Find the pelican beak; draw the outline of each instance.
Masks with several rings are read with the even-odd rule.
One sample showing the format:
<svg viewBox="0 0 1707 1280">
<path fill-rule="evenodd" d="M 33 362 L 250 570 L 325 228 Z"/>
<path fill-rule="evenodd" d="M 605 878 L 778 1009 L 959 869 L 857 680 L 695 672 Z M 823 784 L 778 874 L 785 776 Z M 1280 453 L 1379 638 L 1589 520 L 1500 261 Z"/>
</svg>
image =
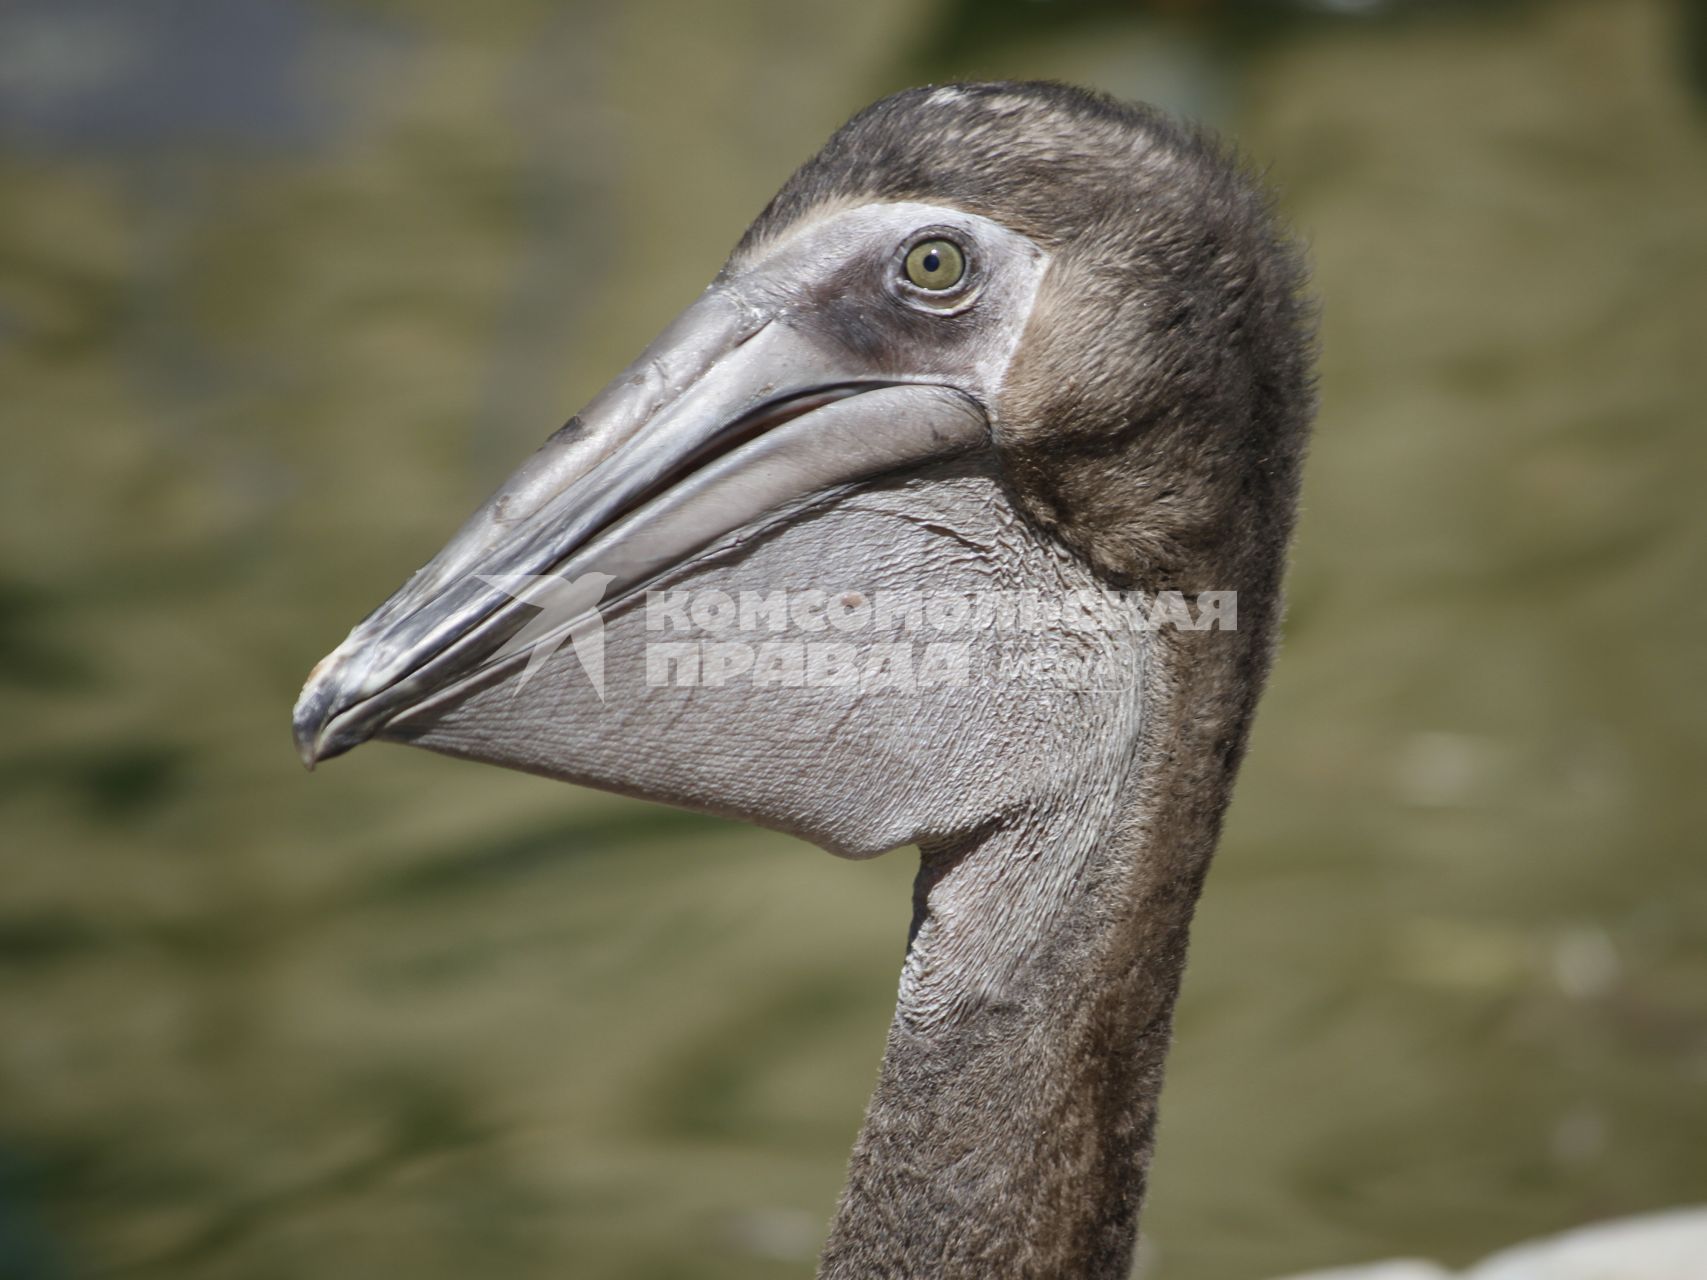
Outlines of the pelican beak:
<svg viewBox="0 0 1707 1280">
<path fill-rule="evenodd" d="M 502 584 L 552 574 L 572 584 L 593 573 L 605 588 L 596 605 L 607 610 L 698 553 L 787 517 L 804 505 L 866 479 L 978 447 L 988 440 L 988 421 L 976 399 L 944 381 L 913 381 L 817 332 L 786 307 L 757 305 L 733 284 L 719 281 L 675 320 L 641 357 L 527 461 L 436 556 L 314 668 L 294 710 L 295 741 L 307 767 L 377 736 L 428 699 L 436 700 L 515 656 L 506 646 L 539 612 Z M 576 618 L 563 616 L 551 634 L 572 633 Z"/>
</svg>

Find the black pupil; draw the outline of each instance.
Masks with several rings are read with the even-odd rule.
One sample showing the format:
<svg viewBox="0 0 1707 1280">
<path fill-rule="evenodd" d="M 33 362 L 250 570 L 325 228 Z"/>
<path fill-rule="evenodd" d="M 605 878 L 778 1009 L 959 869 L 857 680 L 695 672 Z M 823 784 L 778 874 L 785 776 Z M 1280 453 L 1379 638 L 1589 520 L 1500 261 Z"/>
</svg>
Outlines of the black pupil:
<svg viewBox="0 0 1707 1280">
<path fill-rule="evenodd" d="M 922 261 L 923 270 L 927 273 L 934 273 L 941 267 L 941 258 L 939 252 L 933 249 L 927 252 Z"/>
</svg>

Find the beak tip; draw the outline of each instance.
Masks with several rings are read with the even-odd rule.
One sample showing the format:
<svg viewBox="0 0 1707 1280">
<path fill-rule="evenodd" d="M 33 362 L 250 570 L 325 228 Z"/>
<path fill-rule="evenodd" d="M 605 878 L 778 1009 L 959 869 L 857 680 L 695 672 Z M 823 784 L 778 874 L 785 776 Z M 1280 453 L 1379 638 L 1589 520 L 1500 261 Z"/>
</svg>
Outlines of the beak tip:
<svg viewBox="0 0 1707 1280">
<path fill-rule="evenodd" d="M 325 758 L 324 743 L 325 733 L 331 718 L 332 700 L 324 682 L 318 678 L 320 669 L 316 668 L 301 693 L 294 709 L 292 720 L 293 736 L 299 757 L 305 769 L 312 773 L 320 759 Z"/>
<path fill-rule="evenodd" d="M 293 737 L 299 758 L 307 771 L 313 772 L 318 764 L 346 753 L 372 736 L 376 726 L 357 718 L 354 724 L 349 713 L 364 702 L 359 686 L 352 685 L 345 664 L 335 660 L 339 655 L 335 653 L 315 667 L 298 697 L 292 716 Z"/>
<path fill-rule="evenodd" d="M 320 758 L 318 727 L 298 718 L 293 725 L 293 735 L 298 756 L 306 771 L 313 772 Z"/>
</svg>

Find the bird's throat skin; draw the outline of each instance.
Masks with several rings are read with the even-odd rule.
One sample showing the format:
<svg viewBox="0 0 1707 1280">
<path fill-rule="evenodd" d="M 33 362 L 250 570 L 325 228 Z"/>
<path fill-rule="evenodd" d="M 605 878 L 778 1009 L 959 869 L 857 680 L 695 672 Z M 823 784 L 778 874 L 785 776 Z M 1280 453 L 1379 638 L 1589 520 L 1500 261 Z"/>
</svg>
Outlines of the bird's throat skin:
<svg viewBox="0 0 1707 1280">
<path fill-rule="evenodd" d="M 1088 807 L 1023 819 L 957 849 L 926 849 L 920 871 L 920 914 L 886 1054 L 819 1270 L 824 1280 L 921 1277 L 1125 1280 L 1132 1266 L 1163 1072 L 1193 911 L 1214 846 L 1255 701 L 1249 674 L 1266 666 L 1267 628 L 1257 617 L 1254 631 L 1161 635 L 1146 664 L 1143 725 L 1109 788 Z M 1024 948 L 1007 978 L 947 1019 L 921 1029 L 909 1003 L 909 983 L 931 938 L 931 899 L 964 876 L 981 876 L 989 898 L 974 908 L 979 931 L 1025 921 L 1003 944 Z M 1057 901 L 1017 912 L 995 867 L 1018 864 L 1029 870 L 1009 886 L 1053 879 Z M 1071 873 L 1050 878 L 1034 874 L 1059 859 Z"/>
</svg>

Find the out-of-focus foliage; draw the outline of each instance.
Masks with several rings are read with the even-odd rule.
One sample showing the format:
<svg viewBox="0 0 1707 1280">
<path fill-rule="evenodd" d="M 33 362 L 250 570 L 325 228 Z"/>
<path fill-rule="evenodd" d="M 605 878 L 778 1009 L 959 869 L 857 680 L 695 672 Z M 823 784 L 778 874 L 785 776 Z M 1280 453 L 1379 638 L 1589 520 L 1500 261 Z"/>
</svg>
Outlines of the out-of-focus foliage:
<svg viewBox="0 0 1707 1280">
<path fill-rule="evenodd" d="M 1684 69 L 1700 65 L 1700 10 L 1650 2 L 1270 6 L 1271 36 L 1231 38 L 1232 5 L 1018 6 L 833 2 L 454 5 L 447 0 L 17 0 L 0 11 L 0 698 L 0 1277 L 756 1277 L 806 1272 L 876 1065 L 908 916 L 909 855 L 845 865 L 782 838 L 393 748 L 372 748 L 304 778 L 288 745 L 287 711 L 306 667 L 411 570 L 514 463 L 701 286 L 762 200 L 847 112 L 909 78 L 1046 74 L 1208 116 L 1271 172 L 1313 250 L 1324 308 L 1323 414 L 1308 481 L 1287 641 L 1199 922 L 1147 1222 L 1158 1280 L 1216 1280 L 1397 1252 L 1463 1259 L 1540 1230 L 1700 1197 L 1707 1060 L 1707 880 L 1701 875 L 1703 442 L 1707 123 Z"/>
</svg>

